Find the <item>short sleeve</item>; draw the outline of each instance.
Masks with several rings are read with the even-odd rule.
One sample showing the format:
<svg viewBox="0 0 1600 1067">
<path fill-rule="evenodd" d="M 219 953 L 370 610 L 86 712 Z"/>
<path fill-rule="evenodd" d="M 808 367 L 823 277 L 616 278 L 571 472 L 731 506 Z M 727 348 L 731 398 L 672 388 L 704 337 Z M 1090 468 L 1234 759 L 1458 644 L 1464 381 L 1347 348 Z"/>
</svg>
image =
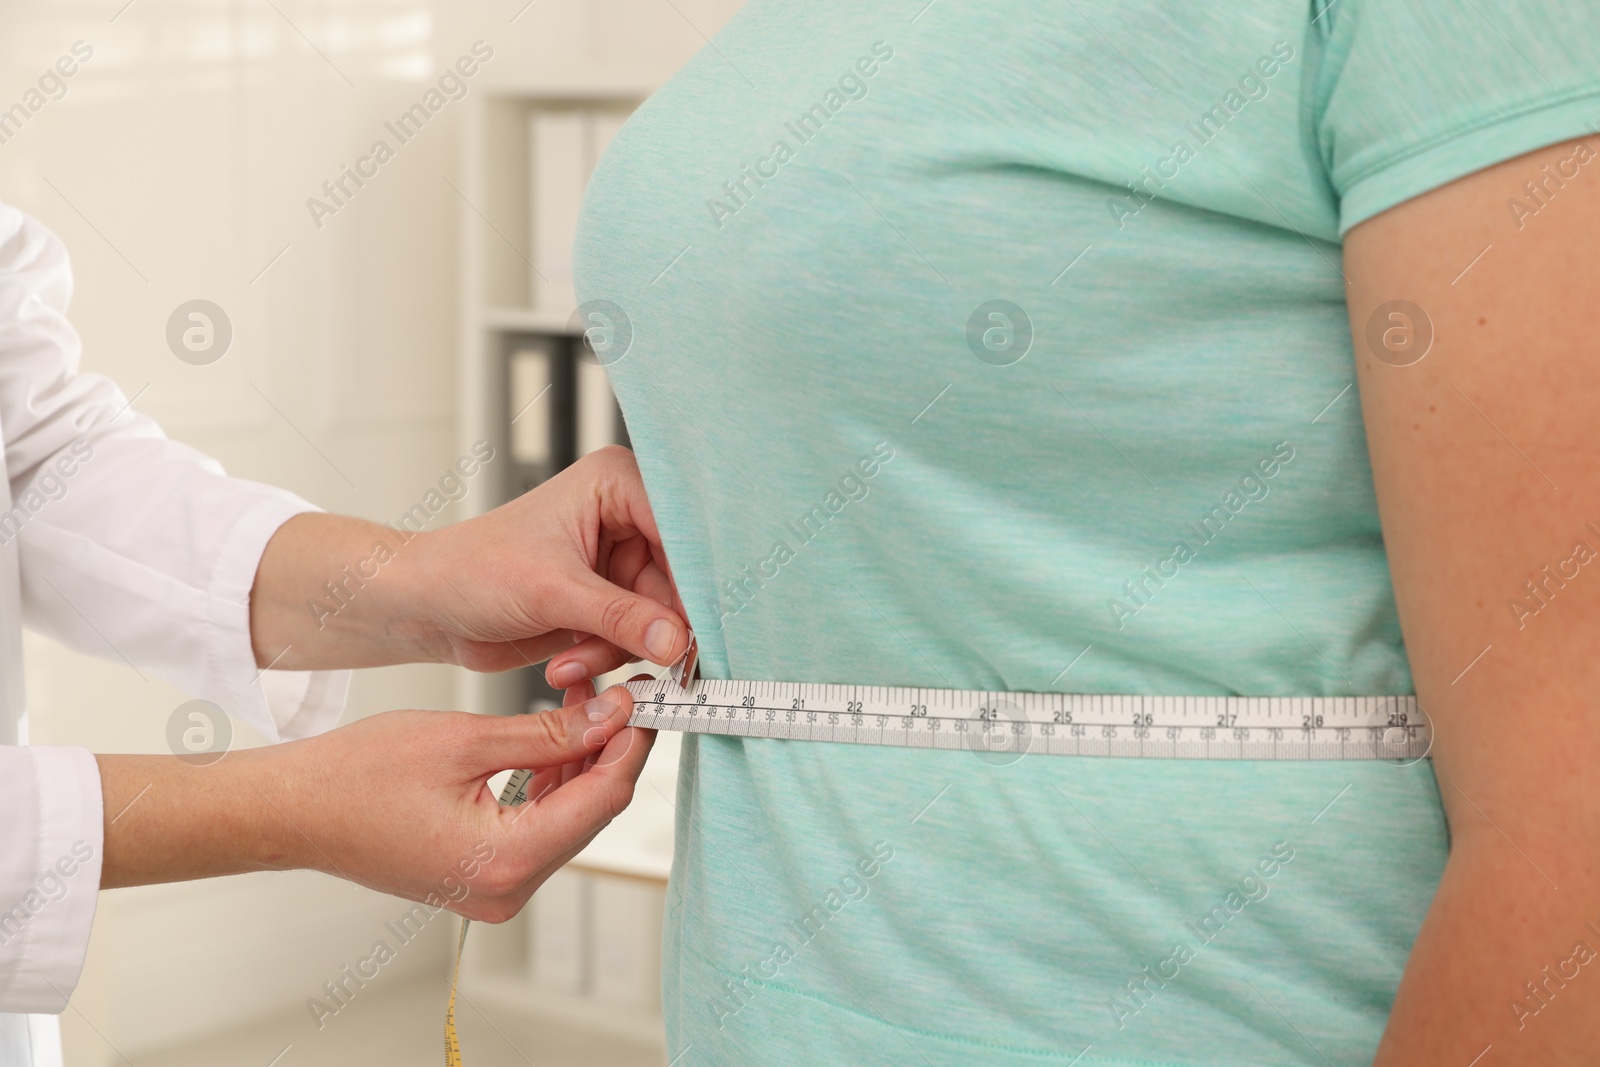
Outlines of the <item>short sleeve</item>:
<svg viewBox="0 0 1600 1067">
<path fill-rule="evenodd" d="M 1600 20 L 1591 0 L 1334 0 L 1320 0 L 1312 29 L 1323 53 L 1314 77 L 1314 129 L 1330 181 L 1340 198 L 1340 233 L 1391 207 L 1478 170 L 1557 142 L 1586 138 L 1600 129 Z M 1600 180 L 1592 146 L 1575 147 L 1564 177 L 1532 173 L 1528 179 L 1542 182 L 1542 198 L 1557 195 L 1565 180 Z"/>
</svg>

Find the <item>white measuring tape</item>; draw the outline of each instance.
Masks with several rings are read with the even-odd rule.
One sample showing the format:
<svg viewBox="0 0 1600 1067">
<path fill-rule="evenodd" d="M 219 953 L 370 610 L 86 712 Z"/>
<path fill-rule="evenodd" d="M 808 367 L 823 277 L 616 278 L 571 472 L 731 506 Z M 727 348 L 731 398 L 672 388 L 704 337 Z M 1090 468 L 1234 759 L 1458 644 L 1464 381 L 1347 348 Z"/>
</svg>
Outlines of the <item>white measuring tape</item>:
<svg viewBox="0 0 1600 1067">
<path fill-rule="evenodd" d="M 636 704 L 629 725 L 694 733 L 939 750 L 967 750 L 996 759 L 1016 759 L 1026 754 L 1207 760 L 1419 760 L 1430 754 L 1431 729 L 1414 696 L 1302 697 L 1207 697 L 1033 693 L 729 680 L 693 680 L 686 687 L 665 679 L 626 682 Z"/>
<path fill-rule="evenodd" d="M 1299 697 L 1214 697 L 1044 693 L 698 679 L 693 644 L 666 678 L 625 682 L 636 704 L 629 725 L 655 729 L 756 738 L 890 746 L 914 749 L 972 751 L 987 762 L 1005 764 L 1029 755 L 1218 760 L 1421 760 L 1431 753 L 1432 729 L 1415 696 Z M 462 1067 L 454 1016 L 454 977 L 445 1027 L 446 1067 Z M 500 804 L 524 804 L 529 771 L 516 771 L 501 792 Z M 457 974 L 468 923 L 464 921 L 457 956 Z"/>
</svg>

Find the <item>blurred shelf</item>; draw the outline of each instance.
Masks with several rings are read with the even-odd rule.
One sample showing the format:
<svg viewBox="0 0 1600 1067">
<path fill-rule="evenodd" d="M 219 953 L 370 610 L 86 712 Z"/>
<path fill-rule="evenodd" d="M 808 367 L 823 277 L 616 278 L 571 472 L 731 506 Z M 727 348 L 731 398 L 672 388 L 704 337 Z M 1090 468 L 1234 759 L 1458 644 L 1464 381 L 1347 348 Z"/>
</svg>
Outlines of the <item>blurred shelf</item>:
<svg viewBox="0 0 1600 1067">
<path fill-rule="evenodd" d="M 565 102 L 642 100 L 666 82 L 675 71 L 669 65 L 652 68 L 637 65 L 625 67 L 585 63 L 567 68 L 549 67 L 496 79 L 489 84 L 489 92 L 497 97 L 534 101 Z"/>
<path fill-rule="evenodd" d="M 510 332 L 548 333 L 577 335 L 580 331 L 570 322 L 575 308 L 564 312 L 552 309 L 496 307 L 483 310 L 481 320 L 485 328 Z"/>
<path fill-rule="evenodd" d="M 669 851 L 663 856 L 652 850 L 637 849 L 608 837 L 603 840 L 598 835 L 594 842 L 568 863 L 571 867 L 588 872 L 642 880 L 665 886 L 668 882 L 671 868 L 671 855 Z"/>
<path fill-rule="evenodd" d="M 596 447 L 626 441 L 625 427 L 602 367 L 585 357 L 570 281 L 570 245 L 589 172 L 611 135 L 666 75 L 589 69 L 543 73 L 514 84 L 500 83 L 468 104 L 462 171 L 468 209 L 462 209 L 462 430 L 466 442 L 486 441 L 511 461 L 469 487 L 468 510 L 484 512 L 539 484 Z M 659 988 L 661 927 L 673 850 L 678 737 L 659 736 L 629 805 L 533 897 L 526 911 L 506 923 L 477 930 L 462 962 L 461 989 L 471 1003 L 543 1026 L 627 1043 L 663 1063 L 666 1049 Z M 461 677 L 460 706 L 471 712 L 506 715 L 559 704 L 562 697 L 533 669 Z M 581 168 L 577 174 L 563 170 L 566 160 Z"/>
</svg>

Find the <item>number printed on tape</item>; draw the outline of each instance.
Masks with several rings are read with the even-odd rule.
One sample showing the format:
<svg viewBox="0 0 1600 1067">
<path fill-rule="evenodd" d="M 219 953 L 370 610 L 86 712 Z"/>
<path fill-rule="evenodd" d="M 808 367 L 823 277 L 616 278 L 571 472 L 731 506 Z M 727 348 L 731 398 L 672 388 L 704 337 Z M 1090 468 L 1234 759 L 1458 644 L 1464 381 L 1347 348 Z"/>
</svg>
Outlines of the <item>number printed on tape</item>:
<svg viewBox="0 0 1600 1067">
<path fill-rule="evenodd" d="M 684 688 L 666 679 L 626 683 L 636 702 L 631 726 L 745 737 L 952 750 L 967 749 L 988 757 L 1038 755 L 1223 760 L 1393 760 L 1413 762 L 1429 756 L 1432 733 L 1426 716 L 1412 695 L 1337 697 L 1217 697 L 1034 693 L 702 679 Z"/>
</svg>

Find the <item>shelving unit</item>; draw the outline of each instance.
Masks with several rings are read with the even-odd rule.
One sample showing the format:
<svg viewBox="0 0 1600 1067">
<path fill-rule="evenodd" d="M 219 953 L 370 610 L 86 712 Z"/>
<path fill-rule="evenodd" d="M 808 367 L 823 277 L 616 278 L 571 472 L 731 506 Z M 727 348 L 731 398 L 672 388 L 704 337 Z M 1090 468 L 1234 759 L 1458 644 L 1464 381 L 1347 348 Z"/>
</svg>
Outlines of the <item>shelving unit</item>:
<svg viewBox="0 0 1600 1067">
<path fill-rule="evenodd" d="M 482 314 L 482 327 L 492 334 L 509 335 L 530 334 L 538 336 L 575 336 L 569 322 L 570 313 L 544 308 L 499 307 L 484 310 Z"/>
<path fill-rule="evenodd" d="M 617 126 L 671 71 L 662 70 L 651 76 L 592 67 L 565 78 L 542 78 L 493 87 L 469 99 L 463 145 L 461 231 L 462 266 L 461 411 L 462 441 L 487 440 L 501 458 L 472 486 L 465 504 L 471 514 L 485 512 L 546 480 L 604 438 L 626 444 L 624 426 L 600 371 L 572 323 L 576 308 L 550 298 L 562 286 L 540 283 L 539 248 L 561 245 L 539 230 L 536 175 L 556 161 L 539 159 L 535 123 L 539 115 L 604 115 Z M 561 1028 L 636 1044 L 666 1062 L 658 987 L 660 926 L 671 856 L 677 737 L 661 735 L 635 794 L 635 802 L 556 877 L 567 880 L 560 889 L 539 893 L 517 919 L 476 930 L 463 964 L 462 990 L 469 998 Z M 590 957 L 566 989 L 536 979 L 538 909 L 568 899 L 576 885 L 587 903 L 573 921 Z M 462 677 L 460 706 L 479 713 L 514 714 L 560 703 L 537 669 Z M 536 407 L 529 410 L 527 376 L 516 369 L 520 359 L 534 359 L 547 389 Z M 602 897 L 613 912 L 598 917 L 593 904 Z"/>
<path fill-rule="evenodd" d="M 528 1017 L 559 1028 L 631 1044 L 660 1053 L 664 1063 L 665 1044 L 658 1004 L 618 1003 L 586 993 L 573 994 L 534 980 L 530 959 L 532 914 L 527 910 L 507 923 L 490 927 L 474 926 L 474 941 L 464 962 L 460 988 L 474 1004 Z M 665 882 L 653 878 L 642 881 L 654 892 L 664 892 Z M 659 946 L 650 946 L 646 959 L 654 962 L 659 970 Z M 618 876 L 610 874 L 589 874 L 589 878 Z"/>
<path fill-rule="evenodd" d="M 470 514 L 483 513 L 536 485 L 579 458 L 578 388 L 585 351 L 568 305 L 535 304 L 537 235 L 533 215 L 535 169 L 530 131 L 535 115 L 591 112 L 622 116 L 630 113 L 671 71 L 647 73 L 588 65 L 487 87 L 467 100 L 461 173 L 461 344 L 460 420 L 464 445 L 486 439 L 502 459 L 471 485 L 464 505 Z M 508 715 L 560 700 L 536 671 L 524 670 L 498 675 L 463 677 L 460 692 L 462 706 L 474 711 Z M 513 422 L 526 399 L 513 400 L 512 365 L 518 352 L 539 352 L 547 363 L 549 394 L 542 403 L 546 418 L 543 453 L 530 461 L 513 450 Z M 626 443 L 619 414 L 611 438 Z"/>
</svg>

